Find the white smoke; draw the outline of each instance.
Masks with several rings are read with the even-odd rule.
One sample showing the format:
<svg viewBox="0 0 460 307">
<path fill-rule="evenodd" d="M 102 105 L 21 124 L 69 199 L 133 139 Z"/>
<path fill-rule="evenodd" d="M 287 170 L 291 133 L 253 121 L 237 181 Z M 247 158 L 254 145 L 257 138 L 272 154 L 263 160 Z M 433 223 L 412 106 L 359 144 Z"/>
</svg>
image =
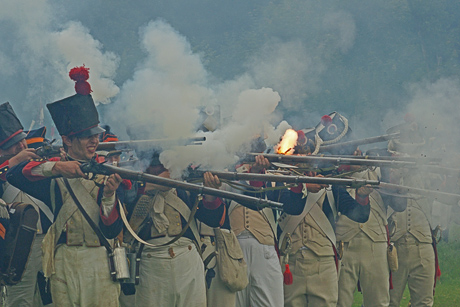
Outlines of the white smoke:
<svg viewBox="0 0 460 307">
<path fill-rule="evenodd" d="M 145 60 L 140 63 L 132 78 L 123 84 L 120 94 L 110 111 L 109 118 L 117 127 L 121 136 L 126 128 L 131 138 L 142 139 L 174 139 L 191 137 L 197 135 L 197 129 L 200 123 L 199 108 L 218 105 L 221 109 L 221 128 L 213 132 L 198 133 L 207 137 L 203 145 L 177 147 L 163 146 L 160 160 L 171 172 L 172 177 L 178 177 L 189 164 L 197 164 L 210 169 L 222 169 L 236 162 L 236 153 L 256 136 L 263 136 L 266 131 L 276 131 L 271 127 L 270 120 L 281 98 L 278 93 L 270 88 L 254 88 L 254 82 L 247 74 L 233 80 L 211 86 L 213 80 L 204 67 L 200 57 L 192 52 L 189 42 L 168 24 L 163 21 L 153 21 L 140 31 L 142 46 L 147 54 Z"/>
<path fill-rule="evenodd" d="M 91 69 L 89 82 L 92 86 L 93 96 L 96 102 L 106 103 L 118 93 L 118 88 L 111 79 L 114 77 L 118 64 L 118 57 L 110 52 L 104 52 L 102 44 L 91 36 L 90 31 L 79 22 L 64 22 L 60 20 L 53 5 L 47 0 L 20 0 L 16 1 L 0 0 L 0 20 L 5 30 L 0 36 L 3 40 L 8 42 L 0 46 L 0 63 L 3 67 L 0 71 L 0 79 L 7 79 L 13 73 L 21 76 L 25 84 L 18 84 L 17 87 L 26 88 L 28 100 L 19 102 L 10 101 L 15 109 L 38 113 L 44 104 L 75 94 L 73 81 L 69 78 L 68 73 L 71 68 L 84 64 Z"/>
</svg>

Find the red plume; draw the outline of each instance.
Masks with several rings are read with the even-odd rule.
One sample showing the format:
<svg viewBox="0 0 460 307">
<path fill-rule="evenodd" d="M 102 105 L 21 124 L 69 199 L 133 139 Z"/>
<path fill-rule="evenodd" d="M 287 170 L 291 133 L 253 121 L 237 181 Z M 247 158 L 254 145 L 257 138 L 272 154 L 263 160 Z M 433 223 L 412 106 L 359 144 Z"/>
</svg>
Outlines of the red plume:
<svg viewBox="0 0 460 307">
<path fill-rule="evenodd" d="M 324 115 L 323 117 L 322 115 L 321 122 L 323 126 L 327 126 L 331 124 L 332 122 L 332 118 L 328 115 Z"/>
<path fill-rule="evenodd" d="M 298 136 L 297 143 L 302 145 L 306 144 L 307 140 L 307 139 L 304 132 L 302 130 L 298 130 L 296 131 Z"/>
<path fill-rule="evenodd" d="M 88 95 L 92 92 L 90 84 L 86 81 L 89 77 L 89 68 L 87 68 L 83 65 L 84 66 L 76 67 L 72 68 L 69 73 L 69 77 L 73 80 L 76 81 L 75 88 L 76 92 L 79 94 L 84 95 Z"/>
<path fill-rule="evenodd" d="M 283 274 L 284 280 L 284 284 L 289 285 L 291 285 L 293 282 L 293 276 L 289 268 L 289 264 L 285 264 L 285 272 Z"/>
</svg>

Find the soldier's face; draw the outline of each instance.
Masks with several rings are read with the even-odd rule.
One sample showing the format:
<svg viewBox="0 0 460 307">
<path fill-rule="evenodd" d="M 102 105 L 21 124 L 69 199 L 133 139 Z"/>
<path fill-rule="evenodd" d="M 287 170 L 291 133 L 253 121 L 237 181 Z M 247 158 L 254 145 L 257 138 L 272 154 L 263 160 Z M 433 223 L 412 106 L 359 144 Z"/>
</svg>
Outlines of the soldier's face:
<svg viewBox="0 0 460 307">
<path fill-rule="evenodd" d="M 63 141 L 67 145 L 68 149 L 68 153 L 72 158 L 80 160 L 91 160 L 94 155 L 95 155 L 97 147 L 99 143 L 99 134 L 97 134 L 87 137 L 76 137 L 72 139 L 63 136 Z"/>
<path fill-rule="evenodd" d="M 1 155 L 15 155 L 17 154 L 28 147 L 25 139 L 23 139 L 12 146 L 6 150 L 0 150 Z"/>
</svg>

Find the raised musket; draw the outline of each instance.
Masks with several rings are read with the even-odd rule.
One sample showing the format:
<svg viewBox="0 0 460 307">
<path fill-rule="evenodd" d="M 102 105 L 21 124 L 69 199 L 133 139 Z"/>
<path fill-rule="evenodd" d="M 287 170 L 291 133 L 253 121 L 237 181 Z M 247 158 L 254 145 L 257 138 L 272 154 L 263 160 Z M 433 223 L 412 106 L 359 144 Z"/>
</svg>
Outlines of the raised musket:
<svg viewBox="0 0 460 307">
<path fill-rule="evenodd" d="M 147 148 L 151 148 L 167 146 L 199 145 L 206 140 L 206 137 L 193 137 L 189 138 L 169 139 L 162 139 L 140 140 L 123 141 L 113 142 L 107 142 L 99 143 L 97 150 L 102 150 L 107 151 L 125 149 Z"/>
<path fill-rule="evenodd" d="M 355 146 L 357 147 L 361 145 L 371 144 L 375 143 L 384 142 L 392 139 L 397 138 L 400 136 L 400 132 L 396 132 L 396 133 L 387 134 L 379 136 L 372 137 L 361 139 L 354 140 L 327 145 L 320 146 L 319 151 L 320 152 L 325 152 L 338 149 L 342 147 L 349 146 Z"/>
<path fill-rule="evenodd" d="M 328 156 L 306 155 L 293 155 L 271 154 L 249 153 L 248 156 L 255 156 L 262 155 L 266 158 L 271 162 L 290 163 L 307 163 L 324 166 L 325 165 L 358 165 L 380 167 L 399 168 L 403 167 L 407 167 L 411 168 L 419 166 L 418 162 L 408 161 L 384 160 L 358 159 L 352 158 L 346 158 L 339 156 Z"/>
<path fill-rule="evenodd" d="M 142 181 L 173 188 L 178 188 L 190 191 L 194 191 L 200 194 L 205 194 L 228 199 L 234 200 L 242 205 L 254 210 L 259 210 L 265 208 L 270 208 L 280 210 L 282 210 L 283 204 L 278 202 L 263 199 L 226 191 L 202 186 L 167 178 L 165 178 L 141 172 L 134 171 L 114 166 L 98 163 L 93 160 L 82 164 L 81 168 L 84 173 L 100 174 L 104 175 L 119 174 L 122 178 L 137 181 Z"/>
<path fill-rule="evenodd" d="M 318 177 L 303 176 L 281 175 L 272 175 L 252 173 L 224 172 L 222 171 L 208 171 L 217 176 L 221 179 L 232 180 L 236 181 L 245 180 L 253 181 L 274 182 L 282 182 L 299 184 L 300 183 L 325 184 L 330 185 L 337 185 L 346 186 L 354 188 L 358 188 L 367 185 L 373 185 L 371 186 L 379 185 L 379 181 L 375 180 L 370 180 L 358 179 Z M 205 171 L 196 171 L 192 171 L 197 174 L 202 176 Z"/>
<path fill-rule="evenodd" d="M 427 157 L 416 157 L 394 156 L 383 156 L 365 155 L 361 156 L 347 155 L 327 155 L 319 154 L 321 155 L 316 155 L 319 156 L 323 157 L 342 158 L 346 158 L 362 160 L 379 160 L 392 161 L 415 162 L 420 164 L 437 165 L 443 160 L 441 158 Z"/>
<path fill-rule="evenodd" d="M 380 182 L 380 184 L 377 188 L 384 191 L 395 192 L 399 193 L 403 195 L 409 194 L 422 196 L 436 200 L 444 204 L 453 205 L 460 205 L 460 195 L 458 194 L 451 193 L 434 190 L 430 190 L 394 184 L 384 182 Z"/>
</svg>

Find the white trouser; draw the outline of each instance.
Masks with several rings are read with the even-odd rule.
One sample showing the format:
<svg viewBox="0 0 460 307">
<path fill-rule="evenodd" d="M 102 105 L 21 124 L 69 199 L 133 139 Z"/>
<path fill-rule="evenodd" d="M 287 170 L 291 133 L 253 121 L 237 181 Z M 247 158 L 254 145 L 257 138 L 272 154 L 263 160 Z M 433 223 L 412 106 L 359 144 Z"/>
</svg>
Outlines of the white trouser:
<svg viewBox="0 0 460 307">
<path fill-rule="evenodd" d="M 236 307 L 260 307 L 262 306 L 273 307 L 283 306 L 283 276 L 277 254 L 274 246 L 260 244 L 249 232 L 244 232 L 237 237 L 243 252 L 244 258 L 247 264 L 248 277 L 249 283 L 245 289 L 236 293 Z"/>
<path fill-rule="evenodd" d="M 185 238 L 181 238 L 169 246 L 154 249 L 146 247 L 142 254 L 140 268 L 140 281 L 137 287 L 135 297 L 136 306 L 143 307 L 153 306 L 184 307 L 206 307 L 206 294 L 203 262 L 197 250 L 195 244 L 189 239 Z M 166 238 L 149 240 L 148 243 L 159 244 L 163 241 L 168 242 L 171 238 Z"/>
<path fill-rule="evenodd" d="M 406 286 L 408 286 L 410 295 L 411 306 L 423 307 L 428 307 L 433 306 L 433 292 L 435 272 L 435 256 L 432 244 L 426 243 L 419 243 L 416 239 L 409 235 L 398 240 L 395 245 L 397 249 L 399 267 L 397 271 L 393 273 L 392 277 L 393 283 L 393 288 L 390 292 L 390 306 L 399 306 Z"/>
<path fill-rule="evenodd" d="M 68 246 L 64 244 L 58 247 L 55 256 L 55 271 L 57 272 L 50 277 L 51 285 L 51 292 L 54 305 L 60 307 L 75 306 L 90 306 L 119 307 L 120 283 L 111 281 L 107 252 L 104 247 Z"/>
<path fill-rule="evenodd" d="M 337 307 L 351 307 L 354 300 L 354 292 L 359 280 L 363 296 L 363 304 L 367 307 L 388 307 L 390 298 L 389 293 L 389 270 L 387 256 L 387 242 L 373 242 L 365 233 L 360 232 L 349 242 L 344 243 L 344 250 L 339 273 L 338 300 Z"/>
</svg>

